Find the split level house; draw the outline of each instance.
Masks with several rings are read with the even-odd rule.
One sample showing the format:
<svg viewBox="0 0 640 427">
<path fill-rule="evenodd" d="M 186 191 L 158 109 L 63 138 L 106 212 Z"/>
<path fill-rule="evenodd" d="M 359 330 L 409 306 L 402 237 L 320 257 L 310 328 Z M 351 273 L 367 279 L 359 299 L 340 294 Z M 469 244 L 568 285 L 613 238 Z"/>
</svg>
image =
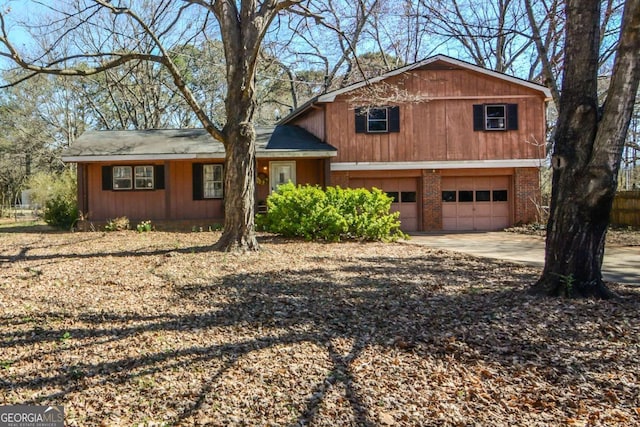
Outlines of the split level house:
<svg viewBox="0 0 640 427">
<path fill-rule="evenodd" d="M 256 201 L 262 206 L 270 193 L 286 182 L 327 186 L 379 188 L 393 197 L 392 209 L 399 212 L 404 231 L 469 230 L 495 230 L 535 220 L 540 197 L 539 170 L 545 159 L 545 112 L 550 93 L 544 86 L 492 71 L 446 56 L 438 55 L 387 73 L 376 78 L 317 96 L 287 116 L 273 128 L 257 128 Z M 101 223 L 123 215 L 134 221 L 150 220 L 158 226 L 175 227 L 207 226 L 224 221 L 224 147 L 201 129 L 114 131 L 86 131 L 63 155 L 63 161 L 77 163 L 79 208 L 90 223 Z"/>
</svg>

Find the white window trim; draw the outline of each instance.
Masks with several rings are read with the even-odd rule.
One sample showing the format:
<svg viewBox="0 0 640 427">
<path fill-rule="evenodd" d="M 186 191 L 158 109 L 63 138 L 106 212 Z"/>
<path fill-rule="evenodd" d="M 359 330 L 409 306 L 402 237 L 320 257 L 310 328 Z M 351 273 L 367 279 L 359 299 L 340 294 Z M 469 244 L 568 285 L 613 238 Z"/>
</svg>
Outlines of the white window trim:
<svg viewBox="0 0 640 427">
<path fill-rule="evenodd" d="M 367 109 L 367 133 L 389 133 L 389 111 L 388 107 L 372 107 Z M 385 110 L 385 116 L 384 120 L 380 119 L 371 119 L 370 114 L 371 110 Z M 384 122 L 385 126 L 384 130 L 370 130 L 370 124 L 372 121 L 377 123 Z"/>
<path fill-rule="evenodd" d="M 154 169 L 154 165 L 138 165 L 134 167 L 133 173 L 134 187 L 137 190 L 151 190 L 155 189 Z M 151 182 L 151 186 L 138 186 L 137 179 L 138 179 L 137 172 L 138 168 L 151 168 L 151 176 L 149 177 L 146 176 L 140 177 L 146 180 L 150 178 Z"/>
<path fill-rule="evenodd" d="M 224 170 L 222 164 L 204 164 L 202 167 L 202 195 L 203 199 L 224 199 Z M 219 183 L 221 184 L 221 194 L 216 195 L 214 187 L 213 191 L 213 195 L 207 195 L 207 180 L 206 178 L 207 174 L 206 170 L 209 168 L 212 168 L 211 176 L 215 177 L 215 170 L 219 168 L 220 172 L 221 179 L 219 180 L 211 179 L 210 181 L 212 184 Z"/>
<path fill-rule="evenodd" d="M 485 130 L 490 131 L 503 131 L 507 130 L 507 106 L 504 104 L 484 104 L 484 124 Z M 487 108 L 494 108 L 496 107 L 500 107 L 503 109 L 503 113 L 502 117 L 492 117 L 490 118 L 487 112 Z M 489 120 L 499 120 L 502 119 L 502 127 L 489 127 Z"/>
<path fill-rule="evenodd" d="M 133 174 L 133 170 L 131 166 L 112 166 L 112 189 L 117 191 L 128 190 L 133 190 L 133 183 L 134 179 Z M 116 184 L 116 180 L 123 180 L 127 178 L 117 178 L 115 173 L 116 169 L 128 169 L 130 173 L 129 174 L 129 183 L 130 183 L 128 187 L 121 187 Z"/>
</svg>

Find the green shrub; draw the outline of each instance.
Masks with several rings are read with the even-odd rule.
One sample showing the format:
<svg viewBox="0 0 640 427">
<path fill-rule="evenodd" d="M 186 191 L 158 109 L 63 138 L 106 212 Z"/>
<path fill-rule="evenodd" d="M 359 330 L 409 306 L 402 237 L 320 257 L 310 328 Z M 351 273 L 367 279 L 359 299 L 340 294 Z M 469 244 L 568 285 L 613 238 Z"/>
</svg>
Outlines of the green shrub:
<svg viewBox="0 0 640 427">
<path fill-rule="evenodd" d="M 29 182 L 29 188 L 31 191 L 31 197 L 34 202 L 40 206 L 44 207 L 43 212 L 43 218 L 46 223 L 52 226 L 60 228 L 68 228 L 73 226 L 78 217 L 78 210 L 76 196 L 76 190 L 77 186 L 75 173 L 72 169 L 67 169 L 59 174 L 41 173 L 34 175 Z"/>
<path fill-rule="evenodd" d="M 47 200 L 44 211 L 44 220 L 48 225 L 59 228 L 69 228 L 73 226 L 78 216 L 77 213 L 77 206 L 75 200 L 69 200 L 63 196 L 58 195 L 51 199 Z"/>
<path fill-rule="evenodd" d="M 303 237 L 308 240 L 320 240 L 337 241 L 343 239 L 379 240 L 388 241 L 406 237 L 400 230 L 399 213 L 390 213 L 392 199 L 378 189 L 371 191 L 364 189 L 343 189 L 339 187 L 329 187 L 324 191 L 315 185 L 296 186 L 290 183 L 281 186 L 267 200 L 267 214 L 257 216 L 257 226 L 261 229 L 286 236 Z"/>
</svg>

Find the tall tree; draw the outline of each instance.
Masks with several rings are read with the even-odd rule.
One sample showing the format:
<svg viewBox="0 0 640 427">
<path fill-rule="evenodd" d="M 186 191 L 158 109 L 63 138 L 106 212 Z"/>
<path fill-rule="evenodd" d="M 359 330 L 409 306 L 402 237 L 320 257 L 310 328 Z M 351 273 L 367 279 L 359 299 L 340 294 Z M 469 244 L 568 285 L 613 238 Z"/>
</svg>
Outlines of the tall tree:
<svg viewBox="0 0 640 427">
<path fill-rule="evenodd" d="M 40 76 L 27 84 L 4 91 L 0 96 L 0 199 L 6 202 L 15 203 L 20 191 L 25 189 L 25 184 L 31 175 L 40 171 L 48 172 L 63 167 L 55 154 L 75 135 L 76 112 L 69 104 L 70 100 L 67 96 L 67 88 L 55 79 L 48 76 Z"/>
<path fill-rule="evenodd" d="M 521 57 L 528 53 L 532 42 L 526 31 L 526 17 L 519 0 L 501 0 L 489 2 L 474 0 L 420 0 L 423 9 L 419 11 L 422 15 L 424 25 L 430 28 L 432 33 L 445 40 L 449 48 L 459 48 L 463 51 L 457 54 L 463 57 L 467 57 L 480 66 L 502 72 L 508 71 L 512 73 Z"/>
<path fill-rule="evenodd" d="M 598 105 L 598 78 L 600 45 L 603 41 L 600 32 L 601 0 L 567 0 L 566 5 L 566 38 L 562 84 L 559 105 L 559 114 L 553 145 L 553 182 L 549 221 L 547 227 L 545 265 L 542 275 L 532 290 L 552 295 L 587 296 L 607 298 L 613 295 L 602 280 L 601 269 L 604 254 L 606 234 L 625 140 L 640 80 L 640 0 L 629 0 L 625 2 L 615 60 L 606 99 L 603 106 Z"/>
<path fill-rule="evenodd" d="M 6 10 L 0 12 L 0 44 L 3 48 L 0 54 L 33 74 L 44 73 L 72 76 L 84 76 L 98 74 L 133 61 L 151 61 L 163 65 L 170 74 L 176 87 L 207 131 L 225 146 L 225 227 L 216 248 L 222 250 L 254 250 L 258 248 L 254 227 L 255 132 L 253 122 L 256 105 L 255 77 L 261 43 L 269 26 L 278 13 L 299 4 L 303 0 L 184 0 L 177 2 L 168 0 L 142 1 L 80 0 L 58 5 L 51 9 L 59 17 L 51 22 L 51 28 L 60 30 L 41 42 L 45 52 L 31 56 L 22 53 L 10 39 L 6 24 Z M 217 21 L 217 29 L 223 45 L 227 91 L 225 102 L 225 125 L 220 127 L 213 121 L 191 90 L 171 52 L 172 47 L 178 49 L 198 37 L 205 38 L 211 30 L 211 17 Z M 47 61 L 42 59 L 56 54 L 56 48 L 63 44 L 73 45 L 73 35 L 77 29 L 85 26 L 93 27 L 98 37 L 104 37 L 96 44 L 101 50 L 90 52 L 82 50 Z M 107 50 L 115 39 L 127 39 L 129 49 Z"/>
</svg>

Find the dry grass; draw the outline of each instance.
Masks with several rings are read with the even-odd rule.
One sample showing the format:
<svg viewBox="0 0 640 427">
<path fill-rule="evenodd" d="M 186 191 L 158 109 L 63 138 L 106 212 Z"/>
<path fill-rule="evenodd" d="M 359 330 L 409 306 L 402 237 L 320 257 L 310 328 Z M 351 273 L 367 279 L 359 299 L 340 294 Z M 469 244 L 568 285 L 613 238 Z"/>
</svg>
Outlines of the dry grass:
<svg viewBox="0 0 640 427">
<path fill-rule="evenodd" d="M 65 406 L 67 425 L 304 425 L 325 426 L 348 425 L 639 425 L 640 294 L 635 288 L 612 285 L 625 299 L 609 302 L 537 299 L 526 294 L 526 287 L 536 279 L 538 270 L 404 244 L 318 244 L 261 237 L 262 252 L 239 255 L 208 252 L 208 248 L 219 236 L 214 233 L 56 233 L 0 228 L 0 404 L 57 404 Z"/>
</svg>

